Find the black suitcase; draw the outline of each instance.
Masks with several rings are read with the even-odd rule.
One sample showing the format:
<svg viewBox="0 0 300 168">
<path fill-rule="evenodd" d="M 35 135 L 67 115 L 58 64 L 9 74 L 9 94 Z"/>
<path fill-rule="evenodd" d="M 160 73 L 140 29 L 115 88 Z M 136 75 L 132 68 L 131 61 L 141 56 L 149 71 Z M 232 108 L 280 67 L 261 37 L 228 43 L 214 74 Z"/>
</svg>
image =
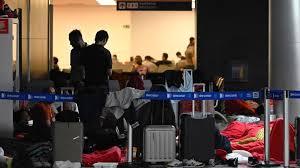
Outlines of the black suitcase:
<svg viewBox="0 0 300 168">
<path fill-rule="evenodd" d="M 180 117 L 181 124 L 180 122 L 180 153 L 182 159 L 193 159 L 197 161 L 203 162 L 207 162 L 212 163 L 210 162 L 214 160 L 215 156 L 215 120 L 213 114 L 209 115 L 205 112 L 199 113 L 195 113 L 193 107 L 193 112 L 190 114 L 182 114 Z"/>
</svg>

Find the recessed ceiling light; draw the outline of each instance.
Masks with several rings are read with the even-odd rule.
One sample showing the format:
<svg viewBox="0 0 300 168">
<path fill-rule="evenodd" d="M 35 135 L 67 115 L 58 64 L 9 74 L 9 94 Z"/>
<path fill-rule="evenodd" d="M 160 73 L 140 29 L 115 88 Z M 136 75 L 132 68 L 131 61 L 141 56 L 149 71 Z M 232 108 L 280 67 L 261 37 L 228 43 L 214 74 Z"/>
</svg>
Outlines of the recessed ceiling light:
<svg viewBox="0 0 300 168">
<path fill-rule="evenodd" d="M 98 4 L 103 5 L 116 5 L 116 1 L 114 0 L 96 0 Z"/>
<path fill-rule="evenodd" d="M 195 5 L 195 0 L 192 0 L 192 8 L 195 8 L 196 4 Z"/>
</svg>

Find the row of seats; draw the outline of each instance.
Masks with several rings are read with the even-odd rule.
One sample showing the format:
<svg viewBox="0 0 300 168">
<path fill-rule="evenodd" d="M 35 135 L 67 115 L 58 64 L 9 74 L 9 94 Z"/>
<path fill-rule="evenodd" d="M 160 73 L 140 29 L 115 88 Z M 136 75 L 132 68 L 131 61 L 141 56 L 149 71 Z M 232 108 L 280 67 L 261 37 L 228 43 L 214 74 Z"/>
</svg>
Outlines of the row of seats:
<svg viewBox="0 0 300 168">
<path fill-rule="evenodd" d="M 132 72 L 132 65 L 128 66 L 130 65 L 125 65 L 122 64 L 118 65 L 113 65 L 113 71 L 120 73 L 125 72 Z M 162 65 L 158 66 L 157 70 L 153 72 L 155 72 L 162 73 L 168 70 L 176 70 L 176 67 L 173 63 L 171 66 L 167 65 Z M 70 73 L 70 69 L 63 69 L 62 71 L 66 73 Z"/>
<path fill-rule="evenodd" d="M 120 86 L 119 81 L 117 80 L 109 80 L 109 91 L 112 92 L 119 91 L 121 89 Z M 152 84 L 151 80 L 143 80 L 144 84 L 144 86 L 145 90 L 149 91 L 151 89 L 152 85 Z"/>
</svg>

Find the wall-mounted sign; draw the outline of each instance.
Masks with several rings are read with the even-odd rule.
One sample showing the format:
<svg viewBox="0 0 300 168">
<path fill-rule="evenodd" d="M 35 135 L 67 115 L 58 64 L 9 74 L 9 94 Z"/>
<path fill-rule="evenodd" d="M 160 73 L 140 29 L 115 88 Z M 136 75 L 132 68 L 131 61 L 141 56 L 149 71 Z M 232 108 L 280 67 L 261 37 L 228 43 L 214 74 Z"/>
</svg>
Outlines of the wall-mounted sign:
<svg viewBox="0 0 300 168">
<path fill-rule="evenodd" d="M 0 34 L 8 34 L 8 19 L 0 19 Z"/>
<path fill-rule="evenodd" d="M 156 11 L 154 10 L 161 11 L 191 11 L 192 9 L 192 0 L 117 0 L 117 10 L 139 10 L 144 11 L 142 10 Z"/>
</svg>

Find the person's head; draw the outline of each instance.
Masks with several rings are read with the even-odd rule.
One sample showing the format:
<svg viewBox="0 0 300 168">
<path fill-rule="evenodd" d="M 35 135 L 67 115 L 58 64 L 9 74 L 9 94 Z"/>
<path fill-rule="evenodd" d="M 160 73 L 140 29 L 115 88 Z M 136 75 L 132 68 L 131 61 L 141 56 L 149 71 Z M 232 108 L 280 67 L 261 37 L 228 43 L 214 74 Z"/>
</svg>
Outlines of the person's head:
<svg viewBox="0 0 300 168">
<path fill-rule="evenodd" d="M 54 64 L 58 64 L 58 60 L 59 61 L 57 57 L 53 57 L 53 62 Z"/>
<path fill-rule="evenodd" d="M 74 29 L 76 30 L 74 30 L 69 33 L 69 37 L 70 45 L 74 47 L 80 47 L 83 42 L 82 35 L 80 31 L 81 30 Z"/>
<path fill-rule="evenodd" d="M 134 62 L 134 57 L 130 57 L 130 62 Z"/>
<path fill-rule="evenodd" d="M 145 60 L 148 61 L 153 61 L 153 58 L 150 56 L 145 56 Z"/>
<path fill-rule="evenodd" d="M 104 46 L 107 42 L 109 37 L 107 32 L 105 30 L 101 30 L 97 32 L 95 38 L 95 42 L 96 44 Z"/>
<path fill-rule="evenodd" d="M 138 54 L 135 58 L 135 63 L 139 65 L 142 65 L 142 57 L 139 55 Z"/>
<path fill-rule="evenodd" d="M 168 58 L 168 54 L 167 53 L 163 53 L 162 58 L 162 60 L 167 60 Z"/>
<path fill-rule="evenodd" d="M 182 57 L 181 52 L 176 52 L 176 56 L 179 58 L 181 58 Z"/>
<path fill-rule="evenodd" d="M 8 4 L 4 4 L 3 9 L 3 10 L 7 12 L 11 11 L 11 10 Z"/>
<path fill-rule="evenodd" d="M 118 60 L 117 56 L 118 55 L 114 54 L 112 59 L 114 60 Z"/>
<path fill-rule="evenodd" d="M 190 37 L 189 42 L 190 40 L 190 45 L 194 45 L 195 43 L 195 38 L 194 37 Z"/>
</svg>

